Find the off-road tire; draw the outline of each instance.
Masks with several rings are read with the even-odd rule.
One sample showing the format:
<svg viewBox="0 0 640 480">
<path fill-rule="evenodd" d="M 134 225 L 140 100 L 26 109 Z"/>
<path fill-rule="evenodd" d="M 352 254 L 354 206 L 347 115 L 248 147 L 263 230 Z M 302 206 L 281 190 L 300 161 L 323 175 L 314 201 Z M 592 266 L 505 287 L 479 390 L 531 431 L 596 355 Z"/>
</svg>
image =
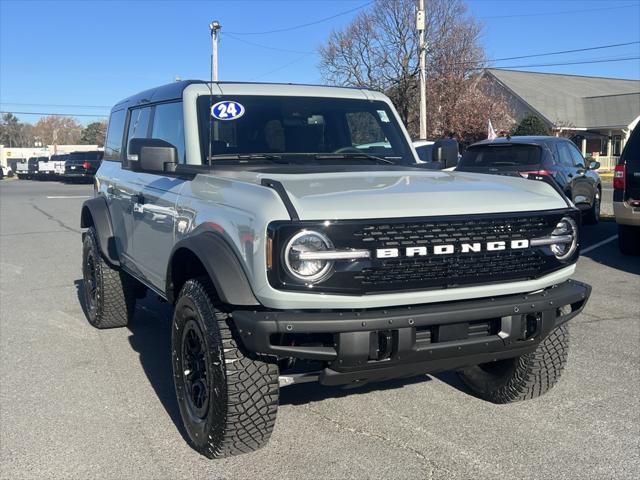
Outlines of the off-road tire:
<svg viewBox="0 0 640 480">
<path fill-rule="evenodd" d="M 197 451 L 209 458 L 219 458 L 257 450 L 268 442 L 276 420 L 279 393 L 278 368 L 274 358 L 245 351 L 238 339 L 237 332 L 229 315 L 216 307 L 216 297 L 212 285 L 207 278 L 187 280 L 181 291 L 175 307 L 172 325 L 172 361 L 175 387 L 181 416 L 191 444 Z M 198 340 L 187 341 L 192 336 Z"/>
<path fill-rule="evenodd" d="M 640 255 L 640 226 L 618 225 L 618 242 L 620 251 L 626 255 Z"/>
<path fill-rule="evenodd" d="M 90 324 L 99 329 L 122 327 L 126 326 L 133 315 L 135 307 L 135 280 L 126 273 L 108 264 L 101 255 L 97 240 L 97 236 L 93 226 L 84 234 L 82 262 L 84 299 L 87 318 Z"/>
<path fill-rule="evenodd" d="M 544 394 L 556 384 L 563 370 L 567 360 L 569 341 L 568 329 L 564 324 L 555 329 L 544 339 L 540 343 L 533 352 L 514 358 L 466 368 L 458 372 L 461 379 L 476 396 L 491 402 L 501 404 L 536 398 Z"/>
<path fill-rule="evenodd" d="M 601 202 L 601 190 L 598 188 L 595 193 L 592 207 L 586 211 L 583 217 L 583 223 L 589 225 L 595 225 L 599 223 L 600 216 Z"/>
</svg>

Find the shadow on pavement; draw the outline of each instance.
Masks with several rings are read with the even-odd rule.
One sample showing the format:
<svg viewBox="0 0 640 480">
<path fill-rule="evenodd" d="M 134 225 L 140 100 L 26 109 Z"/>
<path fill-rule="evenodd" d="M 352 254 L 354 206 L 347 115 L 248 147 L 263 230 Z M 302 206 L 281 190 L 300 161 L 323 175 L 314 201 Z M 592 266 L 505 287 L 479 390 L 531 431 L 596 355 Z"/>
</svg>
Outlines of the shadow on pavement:
<svg viewBox="0 0 640 480">
<path fill-rule="evenodd" d="M 189 441 L 182 424 L 172 376 L 170 327 L 171 323 L 171 306 L 157 301 L 151 294 L 148 297 L 137 301 L 135 314 L 127 327 L 131 334 L 128 339 L 133 350 L 139 354 L 140 363 L 150 383 L 164 408 L 185 441 Z M 78 298 L 86 317 L 86 310 L 84 300 L 83 280 L 75 280 L 75 284 Z"/>
<path fill-rule="evenodd" d="M 618 248 L 618 244 L 617 239 L 580 255 L 586 257 L 602 265 L 636 275 L 640 275 L 640 256 L 635 256 L 623 255 Z M 618 234 L 617 224 L 613 221 L 603 221 L 596 225 L 583 227 L 581 231 L 581 250 L 589 249 L 589 247 Z"/>
<path fill-rule="evenodd" d="M 427 374 L 409 378 L 391 380 L 354 387 L 344 387 L 326 386 L 316 383 L 309 383 L 297 384 L 285 387 L 280 390 L 280 405 L 298 405 L 316 402 L 329 398 L 338 398 L 355 395 L 366 394 L 377 391 L 383 391 L 403 388 L 403 387 L 414 384 L 427 382 L 431 379 Z"/>
<path fill-rule="evenodd" d="M 188 443 L 188 437 L 183 427 L 176 398 L 172 375 L 170 330 L 172 309 L 170 305 L 159 301 L 151 294 L 145 298 L 137 301 L 135 315 L 127 327 L 132 334 L 128 337 L 132 349 L 138 353 L 141 365 L 151 385 L 167 413 L 184 439 Z M 400 389 L 406 386 L 432 381 L 432 377 L 426 374 L 418 376 L 375 383 L 354 387 L 342 387 L 326 386 L 316 383 L 296 384 L 280 389 L 280 405 L 301 405 L 321 401 L 325 399 L 368 394 L 373 392 Z M 467 394 L 471 394 L 453 371 L 432 376 Z M 86 316 L 83 288 L 83 280 L 76 280 L 75 283 L 78 299 Z"/>
<path fill-rule="evenodd" d="M 457 374 L 453 371 L 441 372 L 443 373 L 434 374 L 433 377 L 439 380 L 453 388 L 461 392 L 471 396 L 475 396 L 471 390 L 464 384 Z"/>
</svg>

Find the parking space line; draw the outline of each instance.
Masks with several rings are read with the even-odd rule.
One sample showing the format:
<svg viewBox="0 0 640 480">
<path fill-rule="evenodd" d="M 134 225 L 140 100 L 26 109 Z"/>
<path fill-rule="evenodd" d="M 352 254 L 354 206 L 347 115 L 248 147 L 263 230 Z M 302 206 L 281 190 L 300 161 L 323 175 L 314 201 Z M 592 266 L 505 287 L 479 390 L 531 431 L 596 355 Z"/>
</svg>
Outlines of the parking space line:
<svg viewBox="0 0 640 480">
<path fill-rule="evenodd" d="M 76 199 L 87 198 L 91 198 L 91 196 L 87 195 L 77 195 L 75 196 L 48 196 L 45 198 L 50 199 Z"/>
<path fill-rule="evenodd" d="M 617 234 L 606 239 L 588 247 L 583 250 L 581 250 L 580 254 L 585 254 L 616 239 L 619 238 Z"/>
</svg>

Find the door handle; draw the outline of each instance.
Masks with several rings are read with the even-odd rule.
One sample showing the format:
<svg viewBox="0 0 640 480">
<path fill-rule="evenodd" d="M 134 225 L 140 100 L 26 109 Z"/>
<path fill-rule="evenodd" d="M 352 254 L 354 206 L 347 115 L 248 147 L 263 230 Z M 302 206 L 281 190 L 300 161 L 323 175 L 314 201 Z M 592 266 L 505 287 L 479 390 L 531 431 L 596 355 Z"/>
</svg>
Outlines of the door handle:
<svg viewBox="0 0 640 480">
<path fill-rule="evenodd" d="M 133 204 L 133 212 L 136 213 L 144 213 L 144 196 L 141 194 L 131 195 L 131 200 Z"/>
<path fill-rule="evenodd" d="M 131 201 L 136 204 L 144 204 L 145 202 L 144 196 L 141 194 L 136 194 L 131 196 Z"/>
</svg>

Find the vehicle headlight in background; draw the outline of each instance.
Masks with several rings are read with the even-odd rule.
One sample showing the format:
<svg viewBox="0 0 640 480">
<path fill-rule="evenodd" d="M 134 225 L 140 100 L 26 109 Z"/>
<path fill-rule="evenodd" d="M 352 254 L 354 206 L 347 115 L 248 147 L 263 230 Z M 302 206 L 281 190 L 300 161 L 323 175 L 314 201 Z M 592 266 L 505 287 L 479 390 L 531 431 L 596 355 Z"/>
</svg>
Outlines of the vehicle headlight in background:
<svg viewBox="0 0 640 480">
<path fill-rule="evenodd" d="M 322 259 L 304 259 L 304 253 L 320 252 L 334 249 L 333 245 L 329 238 L 320 232 L 309 230 L 302 230 L 294 235 L 287 244 L 284 250 L 284 262 L 286 266 L 286 270 L 294 277 L 308 283 L 316 283 L 324 279 L 332 272 L 333 261 Z"/>
<path fill-rule="evenodd" d="M 558 242 L 550 244 L 550 249 L 557 259 L 564 260 L 572 256 L 576 250 L 578 242 L 578 227 L 575 221 L 571 217 L 565 216 L 560 220 L 551 234 L 551 239 L 557 238 Z"/>
</svg>

